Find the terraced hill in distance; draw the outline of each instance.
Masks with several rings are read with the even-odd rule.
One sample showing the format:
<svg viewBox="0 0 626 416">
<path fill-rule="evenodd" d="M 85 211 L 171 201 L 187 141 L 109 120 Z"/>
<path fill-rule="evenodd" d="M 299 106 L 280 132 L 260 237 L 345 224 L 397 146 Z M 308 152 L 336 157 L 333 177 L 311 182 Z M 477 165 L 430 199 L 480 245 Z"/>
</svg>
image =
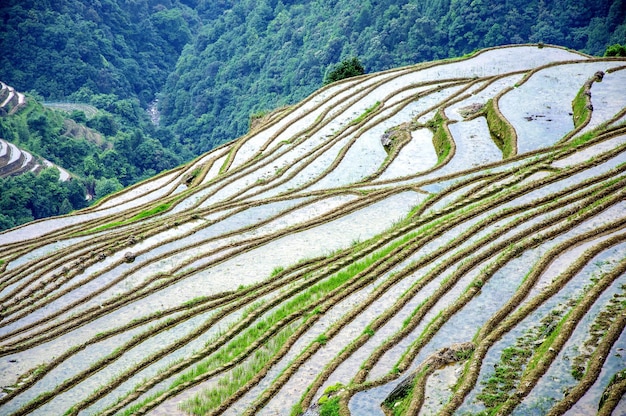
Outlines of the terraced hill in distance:
<svg viewBox="0 0 626 416">
<path fill-rule="evenodd" d="M 0 139 L 0 178 L 16 175 L 29 172 L 37 173 L 42 169 L 54 166 L 60 171 L 60 181 L 66 181 L 71 178 L 71 174 L 66 170 L 45 159 L 34 156 L 29 152 L 7 141 Z"/>
<path fill-rule="evenodd" d="M 20 148 L 14 144 L 0 138 L 0 178 L 30 172 L 38 173 L 41 169 L 48 167 L 55 166 L 52 162 L 36 156 L 25 150 Z M 14 114 L 26 105 L 26 98 L 24 94 L 17 91 L 12 87 L 0 82 L 0 116 L 10 116 Z M 71 175 L 63 168 L 56 166 L 60 173 L 60 180 L 65 181 L 70 179 Z"/>
<path fill-rule="evenodd" d="M 74 111 L 82 111 L 88 119 L 89 118 L 93 117 L 98 113 L 98 109 L 91 105 L 82 103 L 62 102 L 45 102 L 44 105 L 45 107 L 50 108 L 68 113 L 72 113 Z"/>
<path fill-rule="evenodd" d="M 38 221 L 0 234 L 0 383 L 3 387 L 0 408 L 5 415 L 346 414 L 360 415 L 409 414 L 619 415 L 626 409 L 626 312 L 626 59 L 596 58 L 549 45 L 519 45 L 485 50 L 463 58 L 416 65 L 352 78 L 326 86 L 296 105 L 271 113 L 247 135 L 220 147 L 186 165 L 129 188 L 73 215 Z"/>
<path fill-rule="evenodd" d="M 26 102 L 26 99 L 24 94 L 15 90 L 13 87 L 7 85 L 0 81 L 0 116 L 5 115 L 10 115 L 15 113 L 25 106 Z"/>
</svg>

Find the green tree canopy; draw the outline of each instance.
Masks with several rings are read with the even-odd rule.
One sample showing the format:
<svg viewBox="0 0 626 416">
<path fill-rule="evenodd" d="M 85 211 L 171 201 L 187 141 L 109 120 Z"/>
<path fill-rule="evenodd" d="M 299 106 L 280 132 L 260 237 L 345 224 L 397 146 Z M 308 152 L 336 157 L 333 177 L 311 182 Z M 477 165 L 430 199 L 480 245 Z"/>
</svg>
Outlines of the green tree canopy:
<svg viewBox="0 0 626 416">
<path fill-rule="evenodd" d="M 95 190 L 95 195 L 96 199 L 102 198 L 102 197 L 114 192 L 121 190 L 123 187 L 121 183 L 117 179 L 113 178 L 104 178 L 96 181 Z"/>
<path fill-rule="evenodd" d="M 345 60 L 333 67 L 327 74 L 324 80 L 324 85 L 330 84 L 330 83 L 344 79 L 364 74 L 365 70 L 358 58 L 354 57 Z"/>
<path fill-rule="evenodd" d="M 606 49 L 604 56 L 608 57 L 613 56 L 626 57 L 626 45 L 615 44 L 610 46 Z"/>
</svg>

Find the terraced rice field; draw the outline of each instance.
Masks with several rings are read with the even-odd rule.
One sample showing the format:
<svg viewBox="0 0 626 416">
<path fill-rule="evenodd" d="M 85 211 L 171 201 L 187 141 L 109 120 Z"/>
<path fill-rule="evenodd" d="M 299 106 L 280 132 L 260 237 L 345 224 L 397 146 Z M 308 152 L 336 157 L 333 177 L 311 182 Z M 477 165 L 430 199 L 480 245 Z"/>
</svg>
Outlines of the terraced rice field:
<svg viewBox="0 0 626 416">
<path fill-rule="evenodd" d="M 485 50 L 467 58 L 423 64 L 350 79 L 325 87 L 295 106 L 275 112 L 250 133 L 185 165 L 117 194 L 84 211 L 27 225 L 0 234 L 0 382 L 4 387 L 0 410 L 5 415 L 247 414 L 278 415 L 333 411 L 358 415 L 409 414 L 624 414 L 626 382 L 626 125 L 626 60 L 593 58 L 556 47 L 528 45 Z"/>
<path fill-rule="evenodd" d="M 95 116 L 99 112 L 97 108 L 91 105 L 82 103 L 60 102 L 47 102 L 43 104 L 45 107 L 50 108 L 68 113 L 75 111 L 80 111 L 84 112 L 87 118 L 91 118 Z"/>
<path fill-rule="evenodd" d="M 20 148 L 14 144 L 6 141 L 0 137 L 0 178 L 31 172 L 38 173 L 42 168 L 55 166 L 52 162 L 34 156 L 29 152 Z M 12 87 L 0 82 L 0 117 L 13 115 L 26 105 L 26 98 L 24 94 L 17 91 Z M 71 177 L 70 173 L 58 166 L 56 166 L 60 173 L 60 181 L 68 181 Z"/>
<path fill-rule="evenodd" d="M 10 115 L 15 113 L 25 106 L 26 102 L 26 98 L 24 94 L 20 92 L 18 92 L 12 87 L 0 81 L 0 115 Z"/>
<path fill-rule="evenodd" d="M 45 159 L 35 157 L 29 152 L 20 148 L 12 143 L 0 139 L 0 178 L 31 172 L 36 173 L 47 167 L 55 167 L 60 171 L 60 181 L 66 181 L 71 178 L 71 174 L 66 170 Z"/>
</svg>

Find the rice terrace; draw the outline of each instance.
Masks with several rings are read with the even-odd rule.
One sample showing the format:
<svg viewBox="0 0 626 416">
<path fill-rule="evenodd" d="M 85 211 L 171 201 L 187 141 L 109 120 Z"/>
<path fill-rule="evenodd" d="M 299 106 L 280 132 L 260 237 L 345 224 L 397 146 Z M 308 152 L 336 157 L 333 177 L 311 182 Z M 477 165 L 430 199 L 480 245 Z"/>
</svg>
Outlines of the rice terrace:
<svg viewBox="0 0 626 416">
<path fill-rule="evenodd" d="M 220 415 L 417 415 L 557 415 L 626 415 L 626 58 L 596 58 L 556 46 L 531 44 L 481 50 L 465 57 L 415 65 L 351 78 L 325 86 L 297 105 L 278 109 L 255 121 L 248 133 L 180 167 L 121 191 L 84 210 L 27 224 L 0 234 L 0 415 Z"/>
</svg>

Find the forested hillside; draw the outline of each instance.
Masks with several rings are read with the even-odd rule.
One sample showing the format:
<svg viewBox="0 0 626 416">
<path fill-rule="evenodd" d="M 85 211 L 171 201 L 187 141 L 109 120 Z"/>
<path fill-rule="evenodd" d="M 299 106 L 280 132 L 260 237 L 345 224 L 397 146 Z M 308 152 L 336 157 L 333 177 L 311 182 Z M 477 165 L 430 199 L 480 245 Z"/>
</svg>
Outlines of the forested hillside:
<svg viewBox="0 0 626 416">
<path fill-rule="evenodd" d="M 0 35 L 0 78 L 22 91 L 35 91 L 46 99 L 65 99 L 90 103 L 120 116 L 132 116 L 135 102 L 145 108 L 160 91 L 163 125 L 172 127 L 175 135 L 162 131 L 160 140 L 166 147 L 175 148 L 179 141 L 196 155 L 246 132 L 250 115 L 296 102 L 321 86 L 325 73 L 344 58 L 358 57 L 369 72 L 435 59 L 458 56 L 480 48 L 511 43 L 538 42 L 557 44 L 595 55 L 601 55 L 608 45 L 626 42 L 625 0 L 511 0 L 504 2 L 489 0 L 364 0 L 305 1 L 283 0 L 139 0 L 133 1 L 105 0 L 89 2 L 74 0 L 46 1 L 3 1 Z"/>
<path fill-rule="evenodd" d="M 141 1 L 133 2 L 110 0 L 85 2 L 73 0 L 38 1 L 9 0 L 1 3 L 0 53 L 0 79 L 22 92 L 30 92 L 25 110 L 0 119 L 0 137 L 70 170 L 75 177 L 72 183 L 60 184 L 53 180 L 54 174 L 36 178 L 31 174 L 24 177 L 0 179 L 0 230 L 42 217 L 62 214 L 86 206 L 86 196 L 96 198 L 176 166 L 193 156 L 176 147 L 168 132 L 153 127 L 144 109 L 152 101 L 174 67 L 180 53 L 201 23 L 194 9 L 179 1 Z M 41 107 L 42 100 L 80 102 L 89 106 L 74 106 L 75 111 L 57 112 Z M 43 208 L 39 200 L 48 200 L 47 206 Z M 92 109 L 85 114 L 84 107 Z"/>
<path fill-rule="evenodd" d="M 145 106 L 159 89 L 173 68 L 182 49 L 192 38 L 192 31 L 196 30 L 200 23 L 195 12 L 181 1 L 135 1 L 101 0 L 84 2 L 77 0 L 10 0 L 2 2 L 2 21 L 0 65 L 3 79 L 22 91 L 34 90 L 47 99 L 88 98 L 92 93 L 114 94 L 121 99 L 135 97 Z"/>
<path fill-rule="evenodd" d="M 58 105 L 44 106 L 30 95 L 18 112 L 0 118 L 0 138 L 12 147 L 23 149 L 33 159 L 45 159 L 71 172 L 72 180 L 59 184 L 59 172 L 35 175 L 40 170 L 17 169 L 10 174 L 26 173 L 18 177 L 0 177 L 0 231 L 35 219 L 64 214 L 87 206 L 89 200 L 95 200 L 140 180 L 149 178 L 164 170 L 174 168 L 184 160 L 182 155 L 164 147 L 151 133 L 158 137 L 160 131 L 151 129 L 148 121 L 135 122 L 88 105 Z M 137 105 L 132 114 L 142 119 L 148 118 Z"/>
</svg>

